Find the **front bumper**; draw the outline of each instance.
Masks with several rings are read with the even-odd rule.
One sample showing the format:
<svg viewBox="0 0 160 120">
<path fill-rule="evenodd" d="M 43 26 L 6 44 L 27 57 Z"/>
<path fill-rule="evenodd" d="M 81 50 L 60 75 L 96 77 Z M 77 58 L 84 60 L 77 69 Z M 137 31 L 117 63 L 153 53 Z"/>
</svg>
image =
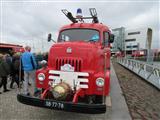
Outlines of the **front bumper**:
<svg viewBox="0 0 160 120">
<path fill-rule="evenodd" d="M 22 94 L 18 94 L 17 96 L 17 100 L 22 103 L 25 104 L 35 106 L 47 108 L 56 110 L 60 110 L 64 111 L 73 112 L 81 113 L 96 114 L 105 113 L 106 111 L 106 105 L 104 104 L 92 104 L 76 103 L 76 104 L 71 102 L 67 102 L 61 101 L 51 100 L 45 99 L 45 100 L 33 97 L 27 96 Z"/>
</svg>

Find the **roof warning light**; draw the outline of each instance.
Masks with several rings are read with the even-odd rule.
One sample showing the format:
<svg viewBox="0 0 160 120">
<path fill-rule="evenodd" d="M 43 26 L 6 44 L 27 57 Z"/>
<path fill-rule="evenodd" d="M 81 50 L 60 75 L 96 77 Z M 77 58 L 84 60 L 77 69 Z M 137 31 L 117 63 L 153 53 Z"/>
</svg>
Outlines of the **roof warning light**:
<svg viewBox="0 0 160 120">
<path fill-rule="evenodd" d="M 77 11 L 76 19 L 77 17 L 78 19 L 83 17 L 82 14 L 82 9 L 80 8 L 78 8 Z"/>
</svg>

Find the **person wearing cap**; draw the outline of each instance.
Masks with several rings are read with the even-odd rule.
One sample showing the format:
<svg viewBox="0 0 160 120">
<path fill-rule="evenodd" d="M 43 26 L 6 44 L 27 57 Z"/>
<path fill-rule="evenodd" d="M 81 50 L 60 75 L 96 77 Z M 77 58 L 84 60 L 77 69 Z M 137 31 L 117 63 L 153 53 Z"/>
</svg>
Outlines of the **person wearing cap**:
<svg viewBox="0 0 160 120">
<path fill-rule="evenodd" d="M 26 95 L 30 95 L 29 89 L 28 88 L 28 84 L 30 80 L 32 82 L 31 95 L 34 95 L 34 89 L 36 88 L 35 85 L 35 73 L 37 66 L 34 55 L 29 51 L 31 51 L 31 47 L 30 46 L 26 46 L 25 48 L 25 52 L 22 54 L 21 58 L 22 68 L 24 72 L 24 94 Z"/>
<path fill-rule="evenodd" d="M 38 52 L 35 56 L 36 61 L 37 65 L 37 69 L 39 69 L 43 66 L 40 65 L 40 61 L 44 60 L 43 59 L 43 54 L 42 56 L 41 52 Z"/>
</svg>

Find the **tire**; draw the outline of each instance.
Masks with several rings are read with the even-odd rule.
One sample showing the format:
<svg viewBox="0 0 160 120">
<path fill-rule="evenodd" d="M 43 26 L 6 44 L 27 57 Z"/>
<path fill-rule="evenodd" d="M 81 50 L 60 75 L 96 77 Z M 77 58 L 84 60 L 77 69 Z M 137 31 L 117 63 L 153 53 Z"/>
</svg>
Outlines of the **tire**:
<svg viewBox="0 0 160 120">
<path fill-rule="evenodd" d="M 0 78 L 0 86 L 2 83 L 2 78 Z"/>
<path fill-rule="evenodd" d="M 95 103 L 98 104 L 102 104 L 103 102 L 103 96 L 99 95 L 96 95 Z"/>
</svg>

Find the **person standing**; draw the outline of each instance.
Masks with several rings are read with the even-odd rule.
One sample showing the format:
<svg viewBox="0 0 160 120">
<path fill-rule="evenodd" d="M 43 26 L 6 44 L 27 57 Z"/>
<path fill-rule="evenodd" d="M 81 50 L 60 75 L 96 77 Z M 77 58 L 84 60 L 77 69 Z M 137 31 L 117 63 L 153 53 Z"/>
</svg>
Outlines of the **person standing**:
<svg viewBox="0 0 160 120">
<path fill-rule="evenodd" d="M 30 80 L 32 82 L 31 95 L 34 95 L 35 83 L 35 71 L 37 66 L 34 55 L 29 51 L 31 51 L 31 47 L 30 46 L 26 46 L 25 48 L 25 52 L 22 54 L 21 58 L 22 68 L 24 72 L 24 94 L 26 95 L 30 95 L 29 89 L 28 88 L 28 84 Z"/>
<path fill-rule="evenodd" d="M 13 65 L 12 60 L 13 62 L 13 59 L 11 55 L 10 54 L 6 54 L 5 57 L 6 61 L 10 68 L 9 78 L 10 78 L 12 84 L 14 74 Z"/>
<path fill-rule="evenodd" d="M 13 85 L 15 81 L 19 89 L 19 72 L 20 68 L 19 70 L 20 64 L 20 53 L 15 53 L 13 56 L 12 62 L 13 66 L 12 64 L 13 68 L 12 75 L 12 80 L 10 84 L 10 88 L 13 88 Z"/>
<path fill-rule="evenodd" d="M 37 65 L 37 69 L 40 69 L 42 66 L 41 67 L 40 63 L 43 59 L 43 56 L 40 52 L 36 54 L 35 57 Z"/>
<path fill-rule="evenodd" d="M 0 88 L 3 86 L 4 89 L 3 92 L 8 92 L 9 90 L 7 88 L 7 78 L 10 73 L 10 65 L 7 63 L 6 58 L 8 56 L 4 55 L 1 54 L 0 57 L 0 73 L 1 81 L 2 81 L 0 85 Z"/>
</svg>

